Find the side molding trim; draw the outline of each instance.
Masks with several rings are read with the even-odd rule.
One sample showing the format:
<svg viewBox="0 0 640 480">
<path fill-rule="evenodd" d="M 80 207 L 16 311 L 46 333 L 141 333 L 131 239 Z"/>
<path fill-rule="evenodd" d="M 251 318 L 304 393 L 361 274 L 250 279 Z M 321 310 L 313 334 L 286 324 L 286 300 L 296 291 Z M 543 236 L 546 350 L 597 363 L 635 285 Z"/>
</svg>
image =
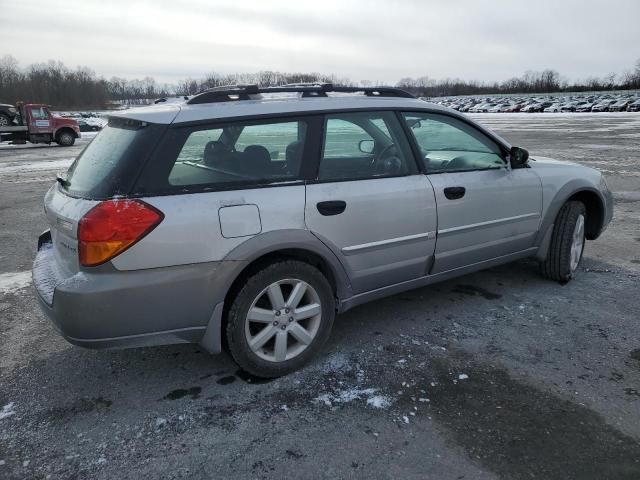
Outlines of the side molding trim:
<svg viewBox="0 0 640 480">
<path fill-rule="evenodd" d="M 428 232 L 389 239 L 379 241 L 356 245 L 345 247 L 340 250 L 346 255 L 351 255 L 370 250 L 374 250 L 379 247 L 390 246 L 388 245 L 410 242 L 414 240 L 431 238 L 435 236 L 435 232 Z"/>
<path fill-rule="evenodd" d="M 532 213 L 528 214 L 521 215 L 482 222 L 471 224 L 440 230 L 438 230 L 438 235 L 445 235 L 451 233 L 455 233 L 466 230 L 470 230 L 487 226 L 500 224 L 504 223 L 508 223 L 529 218 L 539 218 L 541 214 L 537 213 Z"/>
</svg>

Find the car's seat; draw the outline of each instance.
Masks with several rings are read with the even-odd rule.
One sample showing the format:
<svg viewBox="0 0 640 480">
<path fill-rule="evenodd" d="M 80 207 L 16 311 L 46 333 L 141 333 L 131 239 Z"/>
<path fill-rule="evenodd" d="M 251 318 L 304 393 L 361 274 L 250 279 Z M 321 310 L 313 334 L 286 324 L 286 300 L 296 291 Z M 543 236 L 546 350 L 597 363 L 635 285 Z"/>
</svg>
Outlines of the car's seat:
<svg viewBox="0 0 640 480">
<path fill-rule="evenodd" d="M 299 141 L 294 141 L 289 144 L 286 148 L 285 154 L 286 168 L 289 174 L 293 175 L 298 176 L 300 171 L 302 161 L 303 149 L 303 143 Z"/>
<path fill-rule="evenodd" d="M 221 166 L 228 162 L 230 159 L 231 152 L 228 146 L 226 146 L 223 142 L 219 141 L 209 141 L 205 146 L 204 155 L 203 160 L 206 165 L 213 166 Z"/>
<path fill-rule="evenodd" d="M 271 173 L 271 158 L 268 150 L 264 146 L 258 145 L 249 145 L 244 149 L 242 161 L 243 168 L 249 176 L 258 179 L 269 178 Z"/>
</svg>

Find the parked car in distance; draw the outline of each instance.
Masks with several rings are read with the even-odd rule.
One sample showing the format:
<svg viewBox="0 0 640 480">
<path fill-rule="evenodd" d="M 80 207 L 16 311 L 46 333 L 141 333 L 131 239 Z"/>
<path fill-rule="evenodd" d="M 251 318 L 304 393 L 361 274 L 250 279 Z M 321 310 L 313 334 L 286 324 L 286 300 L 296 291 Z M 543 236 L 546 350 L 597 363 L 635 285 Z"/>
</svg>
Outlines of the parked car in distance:
<svg viewBox="0 0 640 480">
<path fill-rule="evenodd" d="M 533 103 L 528 105 L 521 109 L 522 112 L 530 113 L 534 113 L 542 111 L 543 107 L 541 103 Z"/>
<path fill-rule="evenodd" d="M 640 99 L 628 105 L 627 110 L 627 111 L 632 112 L 639 112 L 640 110 Z"/>
<path fill-rule="evenodd" d="M 95 123 L 90 123 L 85 119 L 78 119 L 77 122 L 79 126 L 81 132 L 98 131 L 102 130 L 102 126 L 99 125 Z"/>
<path fill-rule="evenodd" d="M 594 105 L 593 103 L 589 102 L 585 102 L 575 107 L 577 108 L 574 110 L 577 112 L 590 112 Z"/>
<path fill-rule="evenodd" d="M 192 342 L 215 354 L 225 346 L 243 370 L 262 377 L 280 376 L 300 368 L 318 354 L 330 334 L 335 315 L 365 302 L 529 256 L 540 261 L 542 275 L 563 284 L 576 276 L 586 241 L 598 238 L 612 217 L 612 196 L 600 172 L 582 165 L 537 157 L 531 162 L 527 151 L 512 145 L 468 117 L 445 107 L 420 101 L 402 90 L 382 87 L 366 88 L 317 85 L 281 87 L 238 86 L 206 90 L 181 103 L 138 108 L 111 115 L 109 122 L 44 196 L 48 230 L 39 237 L 32 277 L 43 309 L 67 341 L 93 349 Z"/>
<path fill-rule="evenodd" d="M 628 99 L 623 99 L 609 105 L 609 111 L 612 112 L 617 112 L 624 111 L 628 108 L 626 107 L 632 102 Z"/>
<path fill-rule="evenodd" d="M 557 103 L 555 103 L 545 108 L 544 109 L 543 111 L 546 113 L 557 113 L 561 111 L 561 104 Z"/>
<path fill-rule="evenodd" d="M 592 107 L 592 112 L 605 112 L 609 111 L 609 108 L 611 104 L 615 103 L 615 100 L 607 99 L 608 100 L 604 100 L 597 104 Z"/>
<path fill-rule="evenodd" d="M 488 108 L 487 107 L 487 112 L 490 113 L 499 113 L 504 112 L 504 110 L 510 105 L 505 103 L 500 103 L 502 104 L 496 104 Z"/>
</svg>

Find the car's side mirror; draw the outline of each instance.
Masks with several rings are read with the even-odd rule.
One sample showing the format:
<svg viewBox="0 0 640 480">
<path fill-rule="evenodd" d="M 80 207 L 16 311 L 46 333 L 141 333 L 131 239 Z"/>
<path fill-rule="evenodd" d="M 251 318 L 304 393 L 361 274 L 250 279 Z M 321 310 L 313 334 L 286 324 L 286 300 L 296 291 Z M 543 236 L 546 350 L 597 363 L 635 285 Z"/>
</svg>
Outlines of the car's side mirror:
<svg viewBox="0 0 640 480">
<path fill-rule="evenodd" d="M 374 152 L 375 148 L 375 144 L 374 140 L 361 140 L 358 145 L 360 152 L 367 154 L 371 154 Z"/>
<path fill-rule="evenodd" d="M 525 149 L 519 147 L 511 147 L 509 154 L 511 167 L 514 169 L 521 168 L 525 168 L 527 165 L 529 157 L 529 152 Z"/>
</svg>

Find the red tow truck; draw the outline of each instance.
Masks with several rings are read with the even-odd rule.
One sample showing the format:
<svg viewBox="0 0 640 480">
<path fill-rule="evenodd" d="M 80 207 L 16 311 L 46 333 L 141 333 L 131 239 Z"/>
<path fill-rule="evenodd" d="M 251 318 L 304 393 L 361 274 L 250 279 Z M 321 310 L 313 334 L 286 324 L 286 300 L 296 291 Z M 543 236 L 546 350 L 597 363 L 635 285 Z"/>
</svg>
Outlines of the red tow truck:
<svg viewBox="0 0 640 480">
<path fill-rule="evenodd" d="M 20 102 L 16 106 L 0 104 L 0 141 L 10 141 L 15 144 L 34 143 L 57 143 L 62 146 L 72 146 L 77 138 L 81 137 L 80 128 L 76 120 L 59 117 L 52 114 L 46 104 L 24 104 Z"/>
</svg>

